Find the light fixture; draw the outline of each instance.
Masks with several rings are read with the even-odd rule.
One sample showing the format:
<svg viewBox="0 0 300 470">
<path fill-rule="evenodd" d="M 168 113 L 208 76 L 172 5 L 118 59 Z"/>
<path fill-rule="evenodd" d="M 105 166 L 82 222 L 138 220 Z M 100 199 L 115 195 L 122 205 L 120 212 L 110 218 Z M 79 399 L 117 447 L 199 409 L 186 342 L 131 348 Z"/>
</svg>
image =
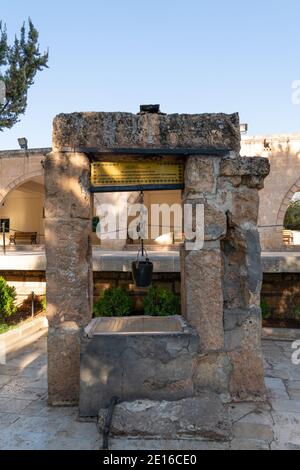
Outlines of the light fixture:
<svg viewBox="0 0 300 470">
<path fill-rule="evenodd" d="M 241 134 L 246 134 L 248 131 L 248 125 L 247 123 L 244 123 L 240 124 L 240 130 Z"/>
<path fill-rule="evenodd" d="M 18 141 L 19 145 L 22 150 L 27 150 L 28 148 L 28 140 L 24 137 L 22 138 L 18 138 Z"/>
</svg>

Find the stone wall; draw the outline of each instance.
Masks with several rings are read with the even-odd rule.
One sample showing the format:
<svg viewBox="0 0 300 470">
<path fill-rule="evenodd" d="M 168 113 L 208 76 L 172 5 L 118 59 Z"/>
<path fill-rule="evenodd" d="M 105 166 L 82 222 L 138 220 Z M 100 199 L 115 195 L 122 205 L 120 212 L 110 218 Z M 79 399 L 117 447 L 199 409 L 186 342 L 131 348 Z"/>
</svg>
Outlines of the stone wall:
<svg viewBox="0 0 300 470">
<path fill-rule="evenodd" d="M 23 150 L 3 151 L 0 152 L 0 203 L 1 205 L 9 192 L 18 187 L 23 183 L 35 177 L 44 175 L 44 171 L 43 167 L 45 155 L 51 151 L 50 147 L 41 149 L 32 149 L 28 152 Z"/>
<path fill-rule="evenodd" d="M 241 148 L 241 155 L 252 156 L 262 156 L 268 158 L 270 163 L 270 175 L 266 178 L 264 187 L 260 193 L 259 225 L 259 229 L 262 246 L 263 251 L 281 251 L 291 249 L 283 244 L 282 230 L 285 214 L 293 196 L 300 188 L 300 162 L 299 158 L 300 144 L 300 134 L 293 134 L 295 135 L 250 136 L 243 137 Z"/>
<path fill-rule="evenodd" d="M 254 158 L 218 158 L 212 157 L 189 157 L 186 166 L 186 184 L 184 202 L 193 204 L 200 203 L 204 204 L 205 230 L 205 242 L 202 250 L 192 251 L 182 250 L 182 288 L 183 312 L 188 322 L 198 330 L 201 354 L 196 369 L 199 389 L 206 387 L 228 394 L 234 399 L 245 399 L 264 395 L 263 363 L 260 343 L 261 333 L 260 293 L 262 280 L 261 255 L 257 226 L 259 202 L 258 192 L 263 186 L 263 181 L 269 172 L 269 164 L 266 159 Z"/>
</svg>

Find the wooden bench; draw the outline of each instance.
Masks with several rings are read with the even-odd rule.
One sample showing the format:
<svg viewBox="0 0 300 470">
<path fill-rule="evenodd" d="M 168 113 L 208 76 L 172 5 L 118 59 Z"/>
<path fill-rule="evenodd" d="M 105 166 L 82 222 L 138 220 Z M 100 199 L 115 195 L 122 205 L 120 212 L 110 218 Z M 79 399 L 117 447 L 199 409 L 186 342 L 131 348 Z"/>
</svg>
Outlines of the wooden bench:
<svg viewBox="0 0 300 470">
<path fill-rule="evenodd" d="M 32 244 L 37 244 L 37 232 L 16 232 L 12 235 L 10 235 L 10 244 L 12 244 L 16 245 L 17 242 L 22 241 L 26 241 L 31 243 Z"/>
<path fill-rule="evenodd" d="M 286 245 L 292 245 L 293 243 L 293 235 L 292 231 L 288 230 L 283 230 L 283 243 Z"/>
</svg>

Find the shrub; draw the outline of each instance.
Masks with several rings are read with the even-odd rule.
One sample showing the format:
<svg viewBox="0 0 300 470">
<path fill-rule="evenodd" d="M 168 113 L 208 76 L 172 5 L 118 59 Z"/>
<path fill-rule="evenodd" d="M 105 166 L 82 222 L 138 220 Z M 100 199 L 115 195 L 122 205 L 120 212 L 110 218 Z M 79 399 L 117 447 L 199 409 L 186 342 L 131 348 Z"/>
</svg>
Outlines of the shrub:
<svg viewBox="0 0 300 470">
<path fill-rule="evenodd" d="M 146 315 L 160 316 L 164 316 L 175 315 L 180 313 L 180 307 L 179 298 L 174 294 L 170 291 L 164 288 L 160 288 L 156 286 L 151 286 L 147 294 L 144 299 L 144 311 Z"/>
<path fill-rule="evenodd" d="M 0 323 L 3 323 L 5 319 L 6 318 L 10 316 L 16 312 L 16 307 L 14 303 L 16 298 L 16 293 L 15 288 L 9 286 L 6 281 L 3 277 L 0 277 Z"/>
<path fill-rule="evenodd" d="M 46 301 L 46 297 L 43 297 L 42 301 L 41 299 L 41 304 L 43 312 L 47 311 L 46 310 L 46 305 L 47 305 Z"/>
<path fill-rule="evenodd" d="M 298 320 L 300 320 L 300 305 L 297 305 L 295 311 L 295 315 Z"/>
<path fill-rule="evenodd" d="M 94 316 L 99 317 L 128 316 L 131 312 L 132 307 L 132 303 L 128 293 L 122 288 L 109 288 L 104 291 L 103 295 L 94 305 Z"/>
<path fill-rule="evenodd" d="M 267 319 L 271 317 L 271 308 L 269 304 L 265 298 L 261 298 L 261 305 L 262 317 L 263 319 Z"/>
</svg>

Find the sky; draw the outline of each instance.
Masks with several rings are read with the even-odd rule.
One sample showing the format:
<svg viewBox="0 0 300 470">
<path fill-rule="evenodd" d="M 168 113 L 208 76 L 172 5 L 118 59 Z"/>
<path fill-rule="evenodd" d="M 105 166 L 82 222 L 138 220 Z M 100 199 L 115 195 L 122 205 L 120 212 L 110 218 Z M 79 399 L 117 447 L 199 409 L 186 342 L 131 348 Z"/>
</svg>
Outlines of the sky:
<svg viewBox="0 0 300 470">
<path fill-rule="evenodd" d="M 300 106 L 292 103 L 292 82 L 300 79 L 300 0 L 252 0 L 248 2 L 232 0 L 53 0 L 0 0 L 0 19 L 6 23 L 11 41 L 24 21 L 30 16 L 40 33 L 40 50 L 49 49 L 49 68 L 38 74 L 28 96 L 28 107 L 26 113 L 12 129 L 0 133 L 0 149 L 13 149 L 18 147 L 17 138 L 27 136 L 30 148 L 51 146 L 52 120 L 56 114 L 80 111 L 116 111 L 139 112 L 139 104 L 160 103 L 162 111 L 168 113 L 239 112 L 241 121 L 249 124 L 249 135 L 300 132 Z"/>
</svg>

